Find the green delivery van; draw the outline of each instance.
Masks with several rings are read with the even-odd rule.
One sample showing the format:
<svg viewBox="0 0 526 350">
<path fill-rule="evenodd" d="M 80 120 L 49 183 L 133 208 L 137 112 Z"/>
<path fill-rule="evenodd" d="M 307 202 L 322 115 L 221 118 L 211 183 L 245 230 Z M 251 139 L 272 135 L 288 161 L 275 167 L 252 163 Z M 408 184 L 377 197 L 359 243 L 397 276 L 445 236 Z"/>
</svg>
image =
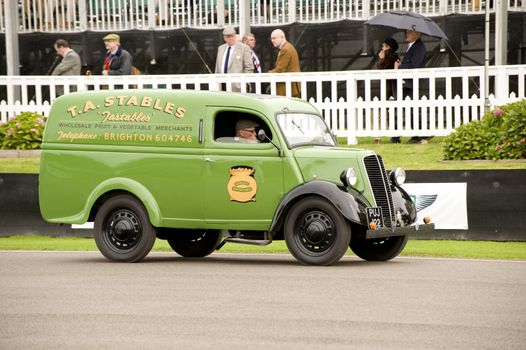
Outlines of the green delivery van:
<svg viewBox="0 0 526 350">
<path fill-rule="evenodd" d="M 417 230 L 433 230 L 434 224 L 427 222 L 416 223 L 416 208 L 410 197 L 400 186 L 405 179 L 405 172 L 399 168 L 387 174 L 380 156 L 368 150 L 338 147 L 335 139 L 317 109 L 306 101 L 274 96 L 217 92 L 154 90 L 119 90 L 74 93 L 58 98 L 52 106 L 47 122 L 42 147 L 39 192 L 41 213 L 44 219 L 52 223 L 79 224 L 93 221 L 96 244 L 103 255 L 113 261 L 134 262 L 143 259 L 150 251 L 156 238 L 166 240 L 175 252 L 185 257 L 204 257 L 219 249 L 226 243 L 265 245 L 275 240 L 285 240 L 290 253 L 303 264 L 328 265 L 339 260 L 349 248 L 358 256 L 366 260 L 384 261 L 396 257 L 405 246 L 408 234 Z M 255 128 L 256 142 L 242 142 L 235 132 L 240 121 Z"/>
</svg>

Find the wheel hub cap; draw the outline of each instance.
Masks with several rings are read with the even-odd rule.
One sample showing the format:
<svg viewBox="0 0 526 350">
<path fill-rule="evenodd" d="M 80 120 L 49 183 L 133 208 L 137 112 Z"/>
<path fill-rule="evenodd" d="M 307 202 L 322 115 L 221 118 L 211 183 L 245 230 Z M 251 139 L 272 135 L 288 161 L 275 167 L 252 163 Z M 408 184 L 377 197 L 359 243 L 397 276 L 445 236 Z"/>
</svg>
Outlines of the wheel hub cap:
<svg viewBox="0 0 526 350">
<path fill-rule="evenodd" d="M 139 241 L 142 233 L 142 229 L 138 217 L 131 211 L 122 209 L 115 212 L 109 217 L 105 227 L 105 231 L 107 238 L 112 246 L 120 250 L 128 250 L 133 248 Z"/>
<path fill-rule="evenodd" d="M 302 218 L 300 226 L 299 239 L 305 249 L 314 252 L 322 252 L 330 248 L 334 241 L 336 234 L 334 224 L 331 218 L 323 212 L 315 211 L 306 213 Z"/>
<path fill-rule="evenodd" d="M 318 244 L 322 242 L 325 238 L 327 235 L 327 228 L 324 224 L 323 222 L 317 220 L 308 224 L 305 231 L 305 237 L 308 242 L 312 244 Z"/>
</svg>

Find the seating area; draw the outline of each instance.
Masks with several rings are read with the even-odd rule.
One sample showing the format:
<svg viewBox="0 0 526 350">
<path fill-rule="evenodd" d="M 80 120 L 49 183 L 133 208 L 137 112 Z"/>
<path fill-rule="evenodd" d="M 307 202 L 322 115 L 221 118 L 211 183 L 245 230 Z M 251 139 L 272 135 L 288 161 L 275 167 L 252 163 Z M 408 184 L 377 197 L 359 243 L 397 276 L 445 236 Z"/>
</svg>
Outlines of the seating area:
<svg viewBox="0 0 526 350">
<path fill-rule="evenodd" d="M 216 28 L 225 24 L 237 26 L 240 21 L 240 0 L 18 0 L 19 14 L 19 32 L 65 32 L 139 30 L 156 30 L 186 28 Z M 485 11 L 486 0 L 424 0 L 420 1 L 410 0 L 248 0 L 248 8 L 251 26 L 274 26 L 298 22 L 307 23 L 319 23 L 344 20 L 364 21 L 379 13 L 392 10 L 408 10 L 428 16 L 444 16 L 452 14 L 481 14 Z M 526 1 L 516 0 L 508 0 L 508 10 L 526 12 Z M 0 32 L 4 32 L 5 17 L 3 4 L 0 9 Z M 495 12 L 495 1 L 489 1 L 490 11 Z"/>
</svg>

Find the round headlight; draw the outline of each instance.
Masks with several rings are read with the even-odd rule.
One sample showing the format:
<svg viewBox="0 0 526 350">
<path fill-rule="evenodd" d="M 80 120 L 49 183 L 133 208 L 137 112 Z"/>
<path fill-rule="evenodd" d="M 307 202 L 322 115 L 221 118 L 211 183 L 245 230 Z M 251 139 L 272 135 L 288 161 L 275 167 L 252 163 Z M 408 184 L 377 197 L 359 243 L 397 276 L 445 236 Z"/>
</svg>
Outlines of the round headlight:
<svg viewBox="0 0 526 350">
<path fill-rule="evenodd" d="M 352 188 L 357 182 L 357 178 L 355 170 L 352 168 L 348 168 L 341 173 L 340 178 L 340 179 L 345 187 L 351 186 Z"/>
<path fill-rule="evenodd" d="M 397 168 L 392 171 L 391 170 L 390 177 L 391 183 L 399 186 L 403 184 L 405 182 L 406 176 L 405 170 L 402 168 Z"/>
</svg>

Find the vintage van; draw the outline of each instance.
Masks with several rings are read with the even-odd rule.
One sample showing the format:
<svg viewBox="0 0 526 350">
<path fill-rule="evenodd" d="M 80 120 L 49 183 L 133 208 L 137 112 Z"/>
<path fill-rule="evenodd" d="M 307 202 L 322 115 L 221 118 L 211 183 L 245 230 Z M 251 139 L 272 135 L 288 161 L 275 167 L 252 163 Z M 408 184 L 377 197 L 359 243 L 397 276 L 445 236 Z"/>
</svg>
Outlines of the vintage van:
<svg viewBox="0 0 526 350">
<path fill-rule="evenodd" d="M 387 174 L 380 156 L 368 150 L 340 147 L 317 110 L 306 101 L 281 97 L 215 92 L 149 90 L 76 92 L 56 99 L 47 121 L 42 148 L 39 188 L 41 214 L 45 220 L 55 223 L 80 224 L 93 220 L 96 243 L 101 253 L 110 260 L 130 262 L 139 261 L 149 253 L 156 238 L 167 240 L 174 251 L 185 257 L 204 257 L 228 242 L 265 245 L 275 240 L 284 240 L 293 256 L 303 264 L 327 265 L 338 261 L 349 248 L 364 260 L 388 260 L 397 256 L 405 246 L 408 234 L 416 230 L 432 230 L 432 223 L 416 223 L 416 208 L 410 197 L 400 186 L 405 178 L 405 172 L 399 168 Z M 236 137 L 236 123 L 241 120 L 255 126 L 259 142 L 247 143 Z"/>
</svg>

